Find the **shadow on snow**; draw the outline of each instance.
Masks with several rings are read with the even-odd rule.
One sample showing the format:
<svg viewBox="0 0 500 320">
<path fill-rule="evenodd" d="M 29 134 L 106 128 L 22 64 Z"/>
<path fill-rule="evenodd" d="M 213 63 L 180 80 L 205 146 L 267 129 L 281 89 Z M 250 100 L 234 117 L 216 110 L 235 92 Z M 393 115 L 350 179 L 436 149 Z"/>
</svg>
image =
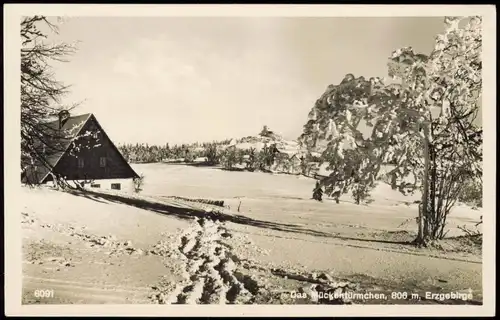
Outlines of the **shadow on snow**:
<svg viewBox="0 0 500 320">
<path fill-rule="evenodd" d="M 182 219 L 192 219 L 193 217 L 204 218 L 243 225 L 285 232 L 296 233 L 320 237 L 366 242 L 370 242 L 392 244 L 410 244 L 410 241 L 394 241 L 374 239 L 367 239 L 342 236 L 301 227 L 298 225 L 273 222 L 255 219 L 241 215 L 235 214 L 228 214 L 216 211 L 209 212 L 201 209 L 185 208 L 171 204 L 149 201 L 147 199 L 135 198 L 131 198 L 115 194 L 102 193 L 91 191 L 68 190 L 67 193 L 102 203 L 110 202 L 120 204 L 124 204 L 164 215 L 171 216 Z"/>
</svg>

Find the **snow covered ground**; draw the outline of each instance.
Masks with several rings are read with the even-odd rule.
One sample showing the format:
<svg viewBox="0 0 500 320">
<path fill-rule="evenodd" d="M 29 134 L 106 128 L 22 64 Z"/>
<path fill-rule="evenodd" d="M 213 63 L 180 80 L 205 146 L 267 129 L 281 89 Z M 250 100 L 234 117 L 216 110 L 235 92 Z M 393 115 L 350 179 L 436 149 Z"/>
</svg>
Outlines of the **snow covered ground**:
<svg viewBox="0 0 500 320">
<path fill-rule="evenodd" d="M 338 204 L 328 199 L 321 203 L 310 199 L 315 180 L 298 176 L 252 172 L 228 172 L 216 168 L 169 164 L 133 164 L 135 171 L 145 174 L 145 183 L 141 195 L 117 193 L 65 193 L 48 189 L 23 189 L 25 202 L 23 213 L 23 303 L 254 303 L 345 303 L 345 300 L 319 299 L 313 292 L 375 292 L 387 294 L 388 299 L 352 299 L 357 303 L 417 303 L 392 297 L 391 292 L 426 293 L 472 292 L 474 303 L 482 300 L 482 280 L 481 247 L 468 239 L 459 236 L 463 233 L 456 226 L 466 225 L 472 227 L 483 213 L 465 206 L 457 206 L 449 218 L 450 238 L 442 242 L 441 248 L 417 249 L 408 244 L 414 237 L 417 195 L 404 197 L 383 183 L 373 193 L 374 202 L 368 205 L 355 205 L 347 194 Z M 223 200 L 225 208 L 184 200 L 181 198 Z M 34 291 L 42 288 L 55 290 L 52 298 L 35 298 Z M 422 298 L 421 303 L 433 303 Z"/>
</svg>

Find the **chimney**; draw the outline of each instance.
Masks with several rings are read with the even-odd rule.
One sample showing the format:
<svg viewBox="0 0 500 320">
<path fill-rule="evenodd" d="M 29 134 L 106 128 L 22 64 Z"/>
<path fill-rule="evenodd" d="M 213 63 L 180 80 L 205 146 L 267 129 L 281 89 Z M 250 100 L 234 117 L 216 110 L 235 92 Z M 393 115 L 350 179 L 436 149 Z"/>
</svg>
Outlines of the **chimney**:
<svg viewBox="0 0 500 320">
<path fill-rule="evenodd" d="M 59 120 L 59 129 L 63 129 L 62 128 L 70 116 L 69 112 L 67 110 L 63 110 L 58 113 Z"/>
</svg>

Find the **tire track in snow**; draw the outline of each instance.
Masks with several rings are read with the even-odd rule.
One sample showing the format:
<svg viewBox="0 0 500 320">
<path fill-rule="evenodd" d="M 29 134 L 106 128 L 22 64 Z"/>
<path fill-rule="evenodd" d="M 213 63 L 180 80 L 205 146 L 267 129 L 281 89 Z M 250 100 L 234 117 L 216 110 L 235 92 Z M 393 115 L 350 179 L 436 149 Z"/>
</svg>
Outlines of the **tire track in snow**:
<svg viewBox="0 0 500 320">
<path fill-rule="evenodd" d="M 221 222 L 203 218 L 197 219 L 192 227 L 179 237 L 175 250 L 183 263 L 183 274 L 184 280 L 177 284 L 175 288 L 167 295 L 160 292 L 152 297 L 156 303 L 165 304 L 231 304 L 252 303 L 259 290 L 258 282 L 236 270 L 240 261 L 221 240 L 232 236 Z"/>
</svg>

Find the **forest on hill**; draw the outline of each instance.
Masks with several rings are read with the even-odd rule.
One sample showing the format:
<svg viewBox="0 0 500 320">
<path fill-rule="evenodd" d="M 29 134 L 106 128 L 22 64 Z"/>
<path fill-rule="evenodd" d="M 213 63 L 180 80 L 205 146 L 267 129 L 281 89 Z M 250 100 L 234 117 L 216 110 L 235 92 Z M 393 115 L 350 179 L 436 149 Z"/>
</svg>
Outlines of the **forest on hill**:
<svg viewBox="0 0 500 320">
<path fill-rule="evenodd" d="M 301 149 L 299 145 L 285 139 L 264 126 L 261 132 L 255 136 L 249 136 L 237 139 L 228 139 L 220 141 L 204 142 L 199 142 L 188 144 L 180 144 L 151 145 L 147 143 L 123 144 L 118 146 L 119 150 L 130 163 L 158 163 L 156 162 L 194 164 L 212 166 L 219 166 L 227 170 L 238 170 L 272 172 L 276 172 L 314 176 L 319 166 L 319 158 L 313 154 Z"/>
</svg>

